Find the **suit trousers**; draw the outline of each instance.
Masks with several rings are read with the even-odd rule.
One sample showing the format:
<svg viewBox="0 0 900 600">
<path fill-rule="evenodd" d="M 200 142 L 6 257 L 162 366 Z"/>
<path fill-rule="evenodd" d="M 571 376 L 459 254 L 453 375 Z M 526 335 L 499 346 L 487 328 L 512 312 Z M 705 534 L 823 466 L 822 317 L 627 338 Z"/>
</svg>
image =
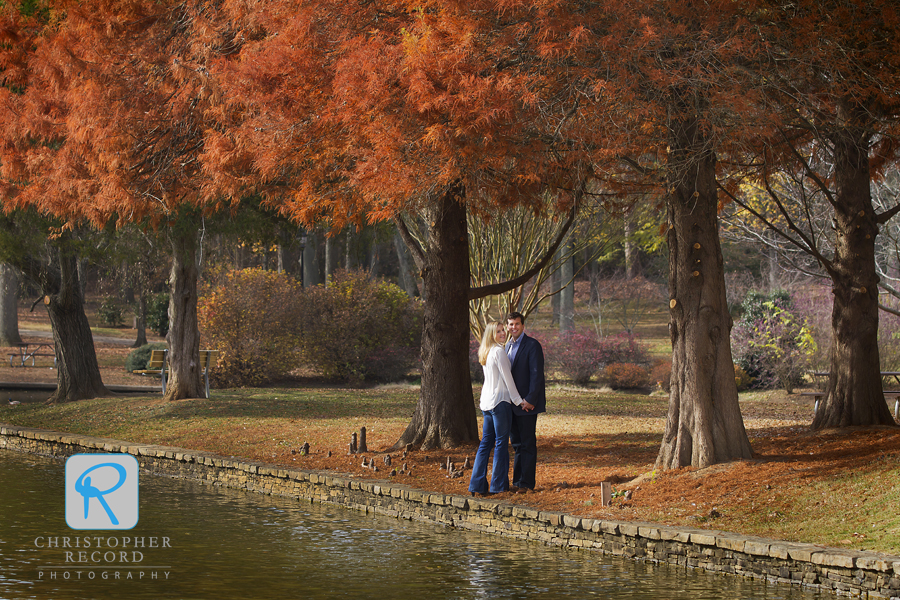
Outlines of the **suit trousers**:
<svg viewBox="0 0 900 600">
<path fill-rule="evenodd" d="M 537 414 L 517 415 L 513 414 L 510 432 L 510 439 L 515 453 L 513 469 L 513 478 L 512 482 L 515 486 L 532 490 L 535 488 L 535 480 L 537 456 L 536 439 L 536 430 Z"/>
</svg>

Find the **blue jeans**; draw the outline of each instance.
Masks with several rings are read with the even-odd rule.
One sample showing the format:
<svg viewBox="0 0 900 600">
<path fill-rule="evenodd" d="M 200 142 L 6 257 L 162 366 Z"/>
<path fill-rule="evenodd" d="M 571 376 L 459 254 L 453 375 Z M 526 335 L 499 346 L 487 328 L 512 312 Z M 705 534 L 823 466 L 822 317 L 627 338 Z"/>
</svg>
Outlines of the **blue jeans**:
<svg viewBox="0 0 900 600">
<path fill-rule="evenodd" d="M 482 438 L 475 458 L 469 488 L 469 492 L 482 493 L 496 493 L 509 491 L 509 454 L 508 445 L 510 429 L 512 421 L 512 405 L 507 402 L 502 402 L 492 410 L 483 412 L 484 417 Z M 487 467 L 492 448 L 494 452 L 493 464 L 490 483 L 488 488 L 487 475 Z"/>
</svg>

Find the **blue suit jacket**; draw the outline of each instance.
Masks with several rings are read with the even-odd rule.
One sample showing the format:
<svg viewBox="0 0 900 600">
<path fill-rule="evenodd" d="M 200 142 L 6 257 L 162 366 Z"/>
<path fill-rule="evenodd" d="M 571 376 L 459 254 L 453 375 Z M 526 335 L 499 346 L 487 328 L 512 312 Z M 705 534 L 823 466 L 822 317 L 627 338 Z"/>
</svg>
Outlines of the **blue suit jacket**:
<svg viewBox="0 0 900 600">
<path fill-rule="evenodd" d="M 514 360 L 511 366 L 511 371 L 517 390 L 523 399 L 536 407 L 533 411 L 526 411 L 514 405 L 513 410 L 515 415 L 529 415 L 545 412 L 546 399 L 545 392 L 544 358 L 542 348 L 539 342 L 523 333 L 521 337 L 520 344 Z"/>
</svg>

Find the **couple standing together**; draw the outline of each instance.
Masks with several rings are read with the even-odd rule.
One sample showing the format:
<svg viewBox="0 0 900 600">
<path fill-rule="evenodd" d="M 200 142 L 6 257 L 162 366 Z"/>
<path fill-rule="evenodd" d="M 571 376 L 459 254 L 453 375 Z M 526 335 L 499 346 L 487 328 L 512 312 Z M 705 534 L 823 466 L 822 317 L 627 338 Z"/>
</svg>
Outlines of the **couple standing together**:
<svg viewBox="0 0 900 600">
<path fill-rule="evenodd" d="M 544 359 L 542 349 L 538 341 L 524 334 L 525 317 L 521 313 L 513 312 L 507 316 L 506 327 L 497 322 L 488 323 L 483 334 L 478 355 L 484 371 L 484 383 L 480 399 L 480 407 L 484 417 L 482 437 L 475 459 L 469 487 L 470 493 L 484 495 L 509 491 L 509 459 L 508 442 L 512 442 L 515 454 L 513 473 L 513 492 L 526 492 L 535 488 L 536 454 L 536 424 L 538 414 L 545 411 Z M 488 485 L 487 470 L 491 449 L 494 453 L 490 482 Z"/>
</svg>

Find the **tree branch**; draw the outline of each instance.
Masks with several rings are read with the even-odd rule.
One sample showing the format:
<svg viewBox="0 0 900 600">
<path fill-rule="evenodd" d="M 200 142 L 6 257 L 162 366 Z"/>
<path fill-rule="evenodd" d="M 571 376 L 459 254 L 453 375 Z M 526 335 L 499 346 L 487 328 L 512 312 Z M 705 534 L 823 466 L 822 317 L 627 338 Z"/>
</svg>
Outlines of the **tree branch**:
<svg viewBox="0 0 900 600">
<path fill-rule="evenodd" d="M 791 244 L 814 257 L 830 273 L 833 268 L 832 262 L 819 252 L 807 237 L 793 222 L 777 196 L 766 180 L 766 190 L 778 207 L 781 213 L 787 221 L 789 229 L 798 235 L 800 239 L 796 239 L 783 231 L 760 213 L 731 193 L 723 186 L 717 182 L 717 187 L 727 195 L 739 206 L 750 213 L 771 230 Z"/>
<path fill-rule="evenodd" d="M 877 224 L 881 225 L 886 223 L 894 216 L 900 212 L 900 203 L 881 213 L 876 215 L 875 220 Z"/>
<path fill-rule="evenodd" d="M 898 316 L 900 316 L 900 310 L 894 309 L 886 306 L 880 303 L 879 302 L 878 307 L 879 309 L 888 313 Z"/>
<path fill-rule="evenodd" d="M 424 252 L 420 245 L 410 232 L 402 216 L 398 214 L 393 220 L 404 242 L 410 251 L 417 268 L 420 272 L 424 270 L 426 265 L 426 260 Z"/>
<path fill-rule="evenodd" d="M 570 212 L 567 220 L 551 246 L 541 259 L 530 269 L 518 277 L 514 279 L 469 289 L 468 299 L 473 300 L 506 292 L 524 284 L 542 269 L 552 258 L 573 224 L 580 205 L 580 199 L 581 193 L 579 192 L 578 197 Z"/>
</svg>

